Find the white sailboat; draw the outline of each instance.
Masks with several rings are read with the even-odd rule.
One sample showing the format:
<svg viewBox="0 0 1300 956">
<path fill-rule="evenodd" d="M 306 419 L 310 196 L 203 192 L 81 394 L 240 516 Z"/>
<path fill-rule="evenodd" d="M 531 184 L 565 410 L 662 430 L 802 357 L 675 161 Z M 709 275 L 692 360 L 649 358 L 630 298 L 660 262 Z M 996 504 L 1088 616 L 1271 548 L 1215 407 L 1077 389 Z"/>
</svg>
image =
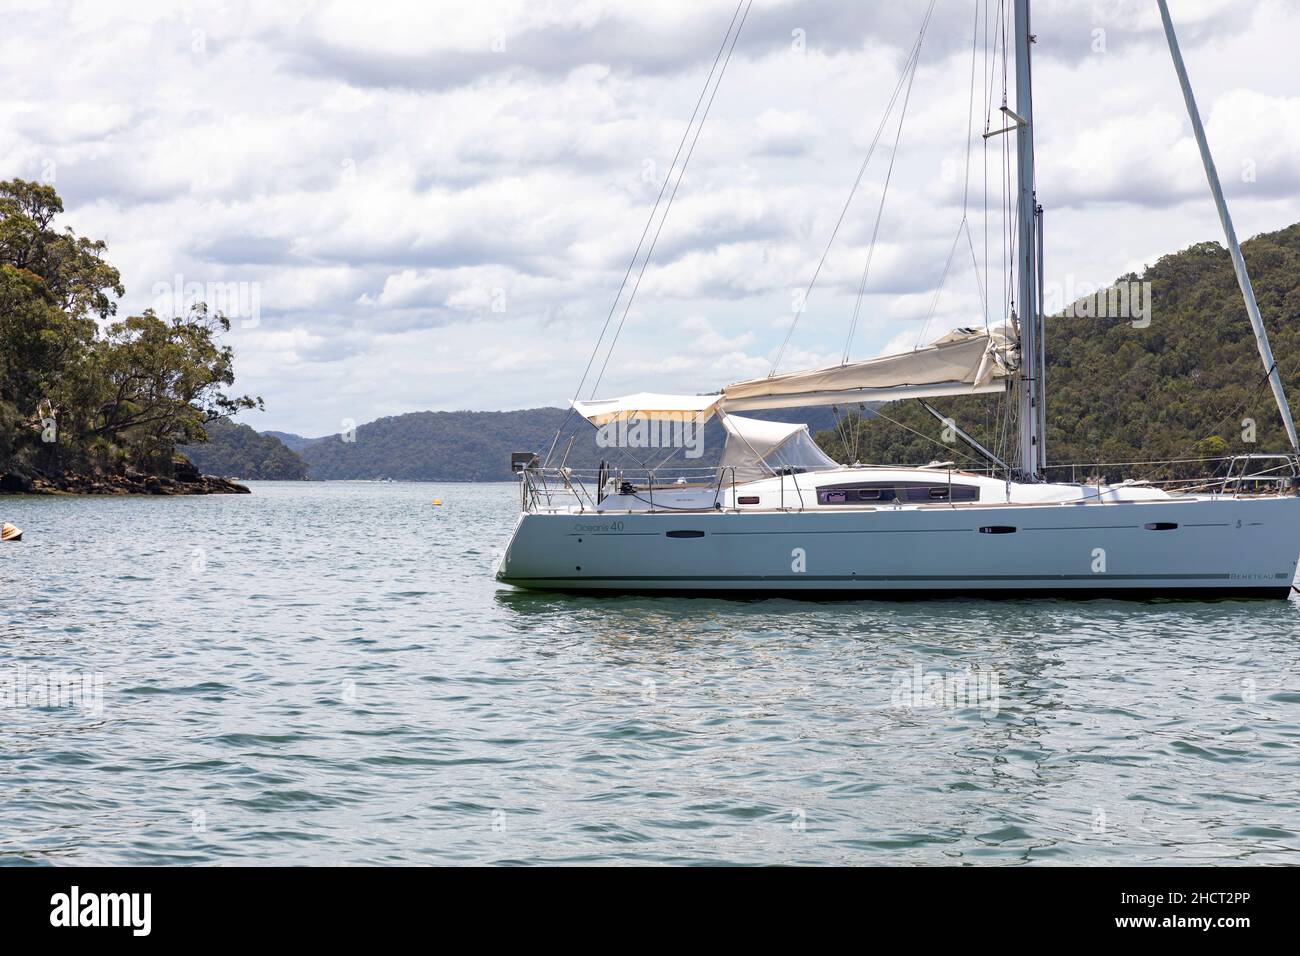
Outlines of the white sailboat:
<svg viewBox="0 0 1300 956">
<path fill-rule="evenodd" d="M 1286 597 L 1300 557 L 1300 500 L 1293 491 L 1300 446 L 1179 51 L 1166 0 L 1158 0 L 1165 32 L 1250 319 L 1291 447 L 1280 459 L 1288 476 L 1267 494 L 1248 482 L 1224 483 L 1214 493 L 1178 493 L 1142 484 L 1086 484 L 1045 482 L 1041 211 L 1035 192 L 1029 0 L 1014 0 L 1016 108 L 1003 110 L 1017 139 L 1017 310 L 1003 326 L 953 331 L 924 348 L 893 356 L 735 383 L 709 395 L 638 395 L 572 404 L 595 427 L 721 419 L 728 435 L 720 466 L 694 475 L 605 469 L 593 476 L 520 462 L 521 513 L 496 577 L 510 586 L 571 592 L 903 597 L 961 594 L 1002 595 Z M 836 463 L 819 450 L 804 426 L 751 419 L 739 413 L 767 409 L 1007 392 L 1017 397 L 1018 457 L 994 475 L 961 470 L 949 463 L 904 467 Z"/>
</svg>

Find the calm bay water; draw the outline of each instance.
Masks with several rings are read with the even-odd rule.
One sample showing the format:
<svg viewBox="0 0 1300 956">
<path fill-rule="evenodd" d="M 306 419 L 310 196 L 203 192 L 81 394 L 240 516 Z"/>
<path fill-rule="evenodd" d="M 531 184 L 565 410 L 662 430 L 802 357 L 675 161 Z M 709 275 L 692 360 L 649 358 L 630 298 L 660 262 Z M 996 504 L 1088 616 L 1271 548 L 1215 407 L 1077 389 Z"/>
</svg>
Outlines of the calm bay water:
<svg viewBox="0 0 1300 956">
<path fill-rule="evenodd" d="M 501 589 L 491 575 L 516 518 L 516 493 L 510 484 L 254 483 L 254 495 L 199 498 L 0 498 L 0 517 L 26 529 L 23 543 L 0 545 L 0 780 L 0 863 L 767 863 L 922 864 L 1299 863 L 1300 846 L 1300 602 L 944 601 L 912 604 L 559 597 Z M 33 687 L 55 674 L 87 675 L 84 695 L 51 707 Z"/>
</svg>

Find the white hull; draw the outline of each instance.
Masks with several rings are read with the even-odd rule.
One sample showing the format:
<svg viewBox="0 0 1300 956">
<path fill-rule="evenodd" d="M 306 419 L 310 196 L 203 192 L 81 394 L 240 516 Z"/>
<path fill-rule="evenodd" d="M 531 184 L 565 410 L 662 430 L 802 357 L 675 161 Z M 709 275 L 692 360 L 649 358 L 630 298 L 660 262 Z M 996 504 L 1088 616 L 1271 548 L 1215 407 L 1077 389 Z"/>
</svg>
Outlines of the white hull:
<svg viewBox="0 0 1300 956">
<path fill-rule="evenodd" d="M 602 466 L 593 484 L 567 468 L 524 467 L 521 474 L 522 515 L 498 573 L 498 580 L 523 587 L 598 592 L 663 592 L 905 597 L 933 594 L 1226 595 L 1282 597 L 1289 594 L 1300 553 L 1300 498 L 1292 496 L 1176 495 L 1138 484 L 1093 487 L 1032 481 L 1017 484 L 943 467 L 871 468 L 838 466 L 792 425 L 741 418 L 735 411 L 828 404 L 850 408 L 863 402 L 999 391 L 1005 378 L 1017 400 L 1016 468 L 998 462 L 1004 475 L 1038 476 L 1046 472 L 1041 212 L 1035 189 L 1029 0 L 1015 0 L 1011 34 L 1003 33 L 1003 80 L 1014 48 L 1016 87 L 1015 110 L 1001 106 L 1016 142 L 1015 256 L 1015 312 L 1000 330 L 958 329 L 922 348 L 861 362 L 783 373 L 729 385 L 717 392 L 685 396 L 639 393 L 614 399 L 574 401 L 574 409 L 602 431 L 600 444 L 663 450 L 662 430 L 625 430 L 611 443 L 608 426 L 664 424 L 721 413 L 729 436 L 712 482 L 666 484 L 651 470 L 640 483 Z M 1256 340 L 1290 442 L 1286 464 L 1249 475 L 1292 488 L 1300 445 L 1186 75 L 1165 0 L 1160 1 L 1162 20 Z M 1234 488 L 1257 489 L 1242 472 Z"/>
<path fill-rule="evenodd" d="M 1285 496 L 1240 497 L 1222 496 L 1172 497 L 1149 491 L 1139 500 L 1061 501 L 1026 504 L 989 502 L 845 509 L 811 505 L 801 510 L 737 510 L 730 505 L 713 511 L 542 511 L 522 514 L 497 579 L 520 587 L 583 592 L 733 592 L 744 595 L 915 597 L 948 594 L 1121 596 L 1180 595 L 1190 597 L 1222 595 L 1286 597 L 1300 556 L 1300 498 Z M 1077 494 L 1081 486 L 1026 486 L 1030 489 L 1070 489 Z"/>
</svg>

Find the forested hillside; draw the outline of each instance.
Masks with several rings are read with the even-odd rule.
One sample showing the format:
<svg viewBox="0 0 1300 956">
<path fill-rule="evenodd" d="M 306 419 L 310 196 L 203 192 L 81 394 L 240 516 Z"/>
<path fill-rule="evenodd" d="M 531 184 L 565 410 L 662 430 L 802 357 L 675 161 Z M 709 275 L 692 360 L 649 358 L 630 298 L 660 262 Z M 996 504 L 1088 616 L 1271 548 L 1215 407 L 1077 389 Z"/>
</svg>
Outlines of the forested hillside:
<svg viewBox="0 0 1300 956">
<path fill-rule="evenodd" d="M 298 453 L 308 466 L 311 479 L 463 480 L 468 481 L 504 480 L 510 478 L 510 454 L 516 451 L 534 451 L 545 455 L 561 422 L 566 422 L 556 454 L 557 462 L 568 445 L 569 436 L 575 437 L 566 464 L 579 468 L 595 468 L 602 458 L 633 466 L 636 460 L 615 449 L 600 449 L 595 442 L 595 429 L 579 417 L 558 408 L 541 408 L 506 412 L 420 412 L 385 418 L 359 426 L 354 435 L 308 440 L 289 434 L 288 440 L 301 442 Z M 707 425 L 701 458 L 687 460 L 680 451 L 673 460 L 672 467 L 706 467 L 718 462 L 725 435 L 715 420 Z M 816 430 L 832 424 L 830 409 L 794 409 L 758 415 L 774 420 L 807 422 Z M 658 460 L 668 452 L 632 449 L 644 460 Z"/>
<path fill-rule="evenodd" d="M 287 432 L 271 430 L 260 432 L 260 434 L 277 439 L 294 452 L 298 452 L 308 445 L 322 439 L 313 439 Z"/>
<path fill-rule="evenodd" d="M 205 426 L 208 437 L 207 443 L 184 446 L 177 448 L 203 473 L 222 477 L 252 480 L 300 480 L 307 476 L 307 467 L 301 458 L 281 441 L 269 434 L 260 434 L 247 425 L 234 423 L 228 420 L 219 420 Z"/>
<path fill-rule="evenodd" d="M 1142 329 L 1121 318 L 1050 317 L 1046 325 L 1049 463 L 1127 462 L 1288 450 L 1227 250 L 1210 241 L 1162 258 L 1142 272 L 1116 281 L 1151 281 L 1151 323 Z M 1280 371 L 1292 401 L 1300 397 L 1300 224 L 1246 241 L 1243 251 Z M 879 417 L 846 431 L 847 441 L 831 430 L 820 433 L 818 440 L 838 459 L 852 458 L 881 463 L 913 463 L 952 458 L 966 447 L 939 443 L 942 425 L 913 401 L 882 406 L 879 413 L 923 434 L 923 438 Z M 1001 395 L 935 400 L 932 404 L 982 443 L 1005 456 L 1009 442 L 1002 426 L 1005 399 Z M 1168 478 L 1205 473 L 1206 465 L 1190 464 L 1156 470 L 1147 465 L 1108 466 L 1098 472 L 1110 478 Z M 1059 469 L 1051 477 L 1068 477 L 1070 469 Z"/>
</svg>

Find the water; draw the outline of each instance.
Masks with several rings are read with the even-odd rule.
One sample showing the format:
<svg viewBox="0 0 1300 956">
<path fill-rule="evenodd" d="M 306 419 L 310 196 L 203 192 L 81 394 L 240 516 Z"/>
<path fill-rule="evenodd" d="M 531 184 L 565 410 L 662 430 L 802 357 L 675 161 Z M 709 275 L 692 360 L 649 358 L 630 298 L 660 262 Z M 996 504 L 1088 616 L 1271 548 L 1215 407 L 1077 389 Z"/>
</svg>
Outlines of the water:
<svg viewBox="0 0 1300 956">
<path fill-rule="evenodd" d="M 511 485 L 258 483 L 254 495 L 201 498 L 0 498 L 0 517 L 26 529 L 24 543 L 0 545 L 0 677 L 90 673 L 86 697 L 53 708 L 30 696 L 0 708 L 0 863 L 765 863 L 923 864 L 1300 863 L 1300 679 L 1297 662 L 1300 604 L 1288 602 L 1153 603 L 959 600 L 911 604 L 558 597 L 500 590 L 490 575 L 513 525 L 517 499 Z M 931 684 L 966 675 L 973 677 L 958 707 L 930 705 Z M 918 699 L 902 693 L 921 667 Z"/>
</svg>

